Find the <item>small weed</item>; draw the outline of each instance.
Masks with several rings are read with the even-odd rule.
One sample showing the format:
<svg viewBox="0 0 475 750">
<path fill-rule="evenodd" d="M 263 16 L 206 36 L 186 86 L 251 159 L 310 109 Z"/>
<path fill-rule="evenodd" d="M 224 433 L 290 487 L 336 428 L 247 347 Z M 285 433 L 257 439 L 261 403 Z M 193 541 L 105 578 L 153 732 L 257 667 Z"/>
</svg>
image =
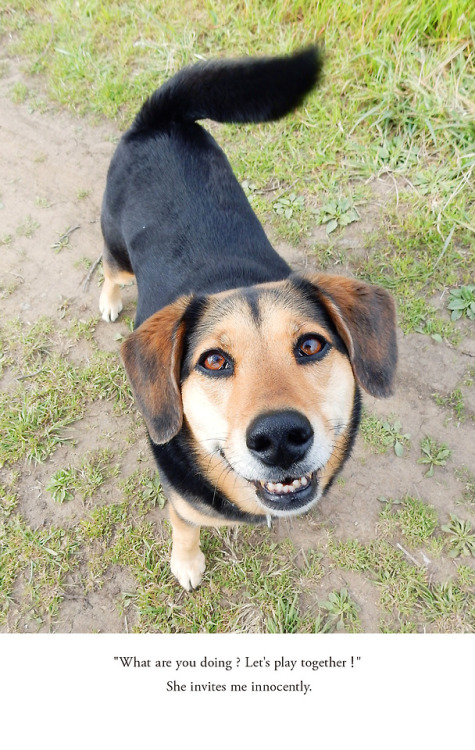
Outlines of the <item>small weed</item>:
<svg viewBox="0 0 475 750">
<path fill-rule="evenodd" d="M 70 246 L 70 235 L 80 227 L 75 227 L 68 227 L 60 236 L 57 241 L 52 244 L 51 248 L 57 253 L 61 252 L 64 248 Z"/>
<path fill-rule="evenodd" d="M 107 479 L 118 474 L 118 466 L 110 466 L 112 455 L 110 450 L 105 449 L 86 454 L 79 468 L 70 467 L 58 470 L 52 477 L 46 488 L 52 495 L 55 502 L 62 503 L 73 499 L 75 493 L 81 494 L 83 501 L 92 496 Z"/>
<path fill-rule="evenodd" d="M 395 505 L 399 505 L 403 503 L 403 500 L 398 498 L 392 498 L 384 496 L 378 496 L 378 501 L 382 503 L 387 505 L 387 507 L 391 507 Z"/>
<path fill-rule="evenodd" d="M 344 227 L 361 219 L 357 210 L 350 199 L 345 198 L 339 199 L 331 199 L 320 208 L 315 211 L 317 222 L 319 224 L 326 225 L 326 231 L 329 235 L 338 228 Z"/>
<path fill-rule="evenodd" d="M 401 458 L 404 453 L 404 447 L 409 445 L 410 438 L 410 434 L 401 432 L 402 425 L 397 419 L 392 425 L 387 421 L 383 422 L 382 425 L 385 435 L 383 438 L 383 445 L 392 446 L 396 455 Z"/>
<path fill-rule="evenodd" d="M 39 206 L 38 207 L 46 209 L 51 207 L 53 205 L 46 197 L 38 196 L 37 196 L 35 200 L 35 205 Z"/>
<path fill-rule="evenodd" d="M 27 238 L 31 238 L 40 225 L 37 221 L 30 216 L 29 216 L 17 227 L 16 232 L 19 236 L 22 236 Z"/>
<path fill-rule="evenodd" d="M 402 457 L 404 453 L 404 448 L 410 446 L 410 433 L 401 433 L 402 427 L 400 420 L 395 420 L 393 424 L 388 421 L 381 421 L 375 416 L 365 413 L 362 420 L 361 431 L 365 440 L 379 452 L 384 453 L 388 447 L 392 447 L 397 457 Z"/>
<path fill-rule="evenodd" d="M 70 468 L 68 469 L 59 469 L 52 477 L 45 489 L 51 493 L 54 501 L 61 504 L 68 501 L 72 500 L 74 495 L 74 485 L 76 477 L 76 473 L 75 469 Z"/>
<path fill-rule="evenodd" d="M 279 216 L 289 219 L 293 216 L 294 213 L 302 210 L 304 206 L 304 200 L 303 196 L 299 196 L 295 193 L 291 193 L 288 197 L 283 197 L 279 198 L 274 202 L 273 207 L 274 212 Z"/>
<path fill-rule="evenodd" d="M 153 471 L 152 475 L 148 470 L 142 471 L 136 470 L 122 483 L 121 487 L 131 506 L 136 507 L 141 514 L 145 514 L 153 508 L 156 507 L 163 509 L 166 503 L 166 499 L 161 486 L 158 473 Z"/>
<path fill-rule="evenodd" d="M 154 472 L 152 476 L 148 476 L 143 479 L 141 483 L 141 490 L 140 494 L 143 501 L 146 504 L 152 505 L 152 507 L 164 508 L 166 503 L 166 499 L 161 486 L 159 476 L 157 472 Z"/>
<path fill-rule="evenodd" d="M 258 186 L 254 183 L 246 179 L 242 181 L 241 185 L 247 197 L 249 202 L 252 204 L 255 202 L 257 195 L 256 191 L 258 190 Z"/>
<path fill-rule="evenodd" d="M 452 452 L 445 443 L 438 443 L 430 437 L 425 437 L 421 442 L 421 449 L 423 457 L 417 461 L 420 464 L 425 464 L 429 466 L 428 470 L 424 476 L 429 478 L 433 476 L 435 466 L 445 466 L 448 458 L 452 455 Z"/>
<path fill-rule="evenodd" d="M 455 321 L 459 319 L 464 315 L 471 320 L 475 320 L 475 285 L 471 284 L 450 291 L 448 309 L 452 311 L 451 316 L 451 320 Z"/>
<path fill-rule="evenodd" d="M 328 597 L 328 600 L 319 604 L 320 607 L 327 611 L 330 620 L 337 630 L 346 630 L 350 632 L 357 632 L 359 628 L 358 606 L 352 601 L 346 588 L 343 588 L 338 591 L 331 592 Z"/>
<path fill-rule="evenodd" d="M 470 556 L 475 556 L 475 535 L 472 531 L 471 522 L 457 518 L 454 514 L 450 514 L 450 521 L 448 524 L 441 526 L 442 530 L 450 536 L 447 542 L 449 557 Z"/>
</svg>

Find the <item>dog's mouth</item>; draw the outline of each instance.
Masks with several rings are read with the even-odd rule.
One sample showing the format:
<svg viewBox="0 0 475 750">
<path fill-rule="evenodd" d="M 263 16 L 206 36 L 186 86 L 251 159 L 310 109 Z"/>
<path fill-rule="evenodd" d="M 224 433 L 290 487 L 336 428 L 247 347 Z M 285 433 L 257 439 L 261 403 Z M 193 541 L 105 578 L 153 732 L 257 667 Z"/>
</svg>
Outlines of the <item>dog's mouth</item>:
<svg viewBox="0 0 475 750">
<path fill-rule="evenodd" d="M 253 481 L 258 498 L 263 506 L 276 514 L 283 514 L 294 513 L 309 505 L 316 495 L 318 489 L 320 469 L 299 477 L 288 477 L 281 481 L 275 483 L 268 481 Z"/>
<path fill-rule="evenodd" d="M 248 483 L 254 486 L 257 498 L 261 506 L 272 515 L 280 516 L 293 515 L 308 510 L 320 494 L 320 482 L 321 468 L 298 477 L 289 476 L 274 482 L 270 480 L 256 480 L 245 478 Z M 228 460 L 222 448 L 218 452 L 230 469 L 235 470 Z"/>
</svg>

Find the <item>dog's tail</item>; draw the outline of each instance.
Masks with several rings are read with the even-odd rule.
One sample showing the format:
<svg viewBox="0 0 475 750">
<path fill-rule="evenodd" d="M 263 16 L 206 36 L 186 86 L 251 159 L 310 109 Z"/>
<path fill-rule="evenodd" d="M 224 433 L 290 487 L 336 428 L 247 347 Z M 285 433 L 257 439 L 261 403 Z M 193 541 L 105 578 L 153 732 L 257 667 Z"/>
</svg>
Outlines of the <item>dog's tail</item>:
<svg viewBox="0 0 475 750">
<path fill-rule="evenodd" d="M 317 47 L 313 46 L 288 56 L 280 57 L 247 58 L 234 60 L 214 60 L 185 67 L 151 95 L 145 103 L 134 121 L 133 130 L 156 130 L 171 122 L 193 122 L 197 120 L 208 118 L 218 122 L 239 123 L 256 123 L 278 119 L 297 107 L 318 82 L 322 66 L 322 57 Z"/>
</svg>

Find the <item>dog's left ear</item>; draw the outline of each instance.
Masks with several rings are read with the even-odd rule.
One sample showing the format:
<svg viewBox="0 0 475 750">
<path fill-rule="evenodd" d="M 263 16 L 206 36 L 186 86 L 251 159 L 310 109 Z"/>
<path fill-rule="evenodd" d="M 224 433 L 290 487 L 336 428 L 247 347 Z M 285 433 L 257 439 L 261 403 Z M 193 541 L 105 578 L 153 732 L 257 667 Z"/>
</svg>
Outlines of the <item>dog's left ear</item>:
<svg viewBox="0 0 475 750">
<path fill-rule="evenodd" d="M 185 331 L 184 314 L 190 301 L 190 297 L 182 297 L 145 320 L 125 341 L 121 347 L 121 355 L 132 389 L 134 397 L 146 423 L 152 441 L 157 444 L 163 444 L 172 439 L 181 429 L 183 417 L 182 402 L 179 384 L 180 370 Z"/>
<path fill-rule="evenodd" d="M 385 289 L 364 283 L 357 280 L 335 275 L 317 274 L 305 277 L 313 284 L 318 299 L 325 307 L 347 348 L 356 379 L 367 392 L 376 397 L 386 397 L 391 395 L 397 360 L 396 324 L 395 305 L 392 297 Z"/>
</svg>

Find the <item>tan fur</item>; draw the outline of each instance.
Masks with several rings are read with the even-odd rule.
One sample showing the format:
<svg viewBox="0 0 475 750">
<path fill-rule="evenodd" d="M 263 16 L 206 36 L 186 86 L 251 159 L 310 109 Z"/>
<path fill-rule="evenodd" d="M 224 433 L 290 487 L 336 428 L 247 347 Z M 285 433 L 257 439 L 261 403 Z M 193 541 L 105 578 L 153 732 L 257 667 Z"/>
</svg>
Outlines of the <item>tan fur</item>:
<svg viewBox="0 0 475 750">
<path fill-rule="evenodd" d="M 205 569 L 205 558 L 200 548 L 200 527 L 192 525 L 179 516 L 171 502 L 169 508 L 169 515 L 172 528 L 172 541 L 171 570 L 182 586 L 188 591 L 198 586 L 201 581 L 202 575 Z"/>
<path fill-rule="evenodd" d="M 229 470 L 229 464 L 235 463 L 237 471 L 241 468 L 239 456 L 247 454 L 244 442 L 247 426 L 256 415 L 265 411 L 295 409 L 305 414 L 309 419 L 321 444 L 325 464 L 333 451 L 332 446 L 335 442 L 334 425 L 341 422 L 347 428 L 351 416 L 355 384 L 351 366 L 346 358 L 334 349 L 316 367 L 300 365 L 294 359 L 293 344 L 300 334 L 309 330 L 328 337 L 328 333 L 313 321 L 302 318 L 294 310 L 280 307 L 270 300 L 267 306 L 261 304 L 261 321 L 259 327 L 250 320 L 247 305 L 237 303 L 225 317 L 219 316 L 219 322 L 212 334 L 200 340 L 195 359 L 205 350 L 222 347 L 234 358 L 236 365 L 235 376 L 219 383 L 193 371 L 182 387 L 183 406 L 188 425 L 195 438 L 199 462 L 209 479 L 242 510 L 253 513 L 263 513 L 262 508 L 256 500 L 255 488 L 235 472 Z M 333 473 L 325 472 L 322 488 L 326 486 Z M 341 442 L 338 438 L 335 453 L 341 456 Z M 216 446 L 223 448 L 225 458 L 216 452 Z"/>
<path fill-rule="evenodd" d="M 102 317 L 106 322 L 114 322 L 117 318 L 123 308 L 120 286 L 129 283 L 135 279 L 134 275 L 125 271 L 111 267 L 104 254 L 103 259 L 104 283 L 101 292 L 99 306 Z"/>
</svg>

